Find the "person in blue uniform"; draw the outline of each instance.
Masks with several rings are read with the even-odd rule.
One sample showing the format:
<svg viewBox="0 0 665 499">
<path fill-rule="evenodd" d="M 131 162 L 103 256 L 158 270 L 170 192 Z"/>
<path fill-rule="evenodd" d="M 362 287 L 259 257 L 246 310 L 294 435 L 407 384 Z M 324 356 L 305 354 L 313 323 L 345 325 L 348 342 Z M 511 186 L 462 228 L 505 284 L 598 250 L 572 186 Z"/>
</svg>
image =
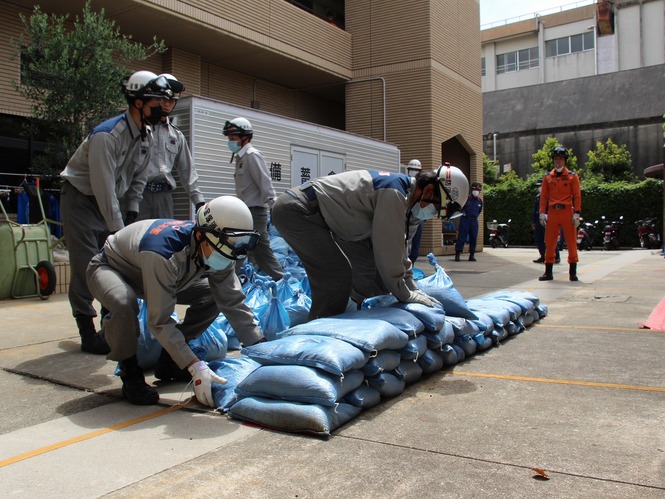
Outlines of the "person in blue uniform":
<svg viewBox="0 0 665 499">
<path fill-rule="evenodd" d="M 455 247 L 455 261 L 460 261 L 460 254 L 462 253 L 464 245 L 468 236 L 469 244 L 469 261 L 476 261 L 475 255 L 478 231 L 478 219 L 483 207 L 483 201 L 480 195 L 482 188 L 482 184 L 474 181 L 471 185 L 471 194 L 463 208 L 463 214 L 460 220 L 458 233 L 458 237 Z"/>
</svg>

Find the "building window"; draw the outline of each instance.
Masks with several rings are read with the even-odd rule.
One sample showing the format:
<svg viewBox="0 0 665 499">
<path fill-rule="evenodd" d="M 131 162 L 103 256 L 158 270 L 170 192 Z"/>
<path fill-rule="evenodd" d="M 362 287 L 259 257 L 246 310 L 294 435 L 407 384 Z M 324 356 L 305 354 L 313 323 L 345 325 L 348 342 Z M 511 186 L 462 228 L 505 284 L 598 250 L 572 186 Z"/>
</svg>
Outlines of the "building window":
<svg viewBox="0 0 665 499">
<path fill-rule="evenodd" d="M 486 61 L 485 57 L 482 57 L 481 60 L 481 76 L 486 76 Z"/>
<path fill-rule="evenodd" d="M 546 41 L 546 57 L 552 57 L 570 54 L 594 49 L 594 36 L 593 32 L 587 32 L 585 33 L 579 34 Z"/>
<path fill-rule="evenodd" d="M 497 74 L 500 74 L 539 67 L 539 55 L 538 46 L 526 49 L 497 55 Z"/>
</svg>

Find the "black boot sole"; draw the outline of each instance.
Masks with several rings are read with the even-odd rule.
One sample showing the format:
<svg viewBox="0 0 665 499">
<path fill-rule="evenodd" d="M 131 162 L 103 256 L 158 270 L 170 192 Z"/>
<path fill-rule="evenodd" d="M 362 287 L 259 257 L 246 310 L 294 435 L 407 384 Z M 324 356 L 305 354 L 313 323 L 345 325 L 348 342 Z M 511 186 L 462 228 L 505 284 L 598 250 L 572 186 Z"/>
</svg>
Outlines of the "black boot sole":
<svg viewBox="0 0 665 499">
<path fill-rule="evenodd" d="M 142 390 L 140 394 L 130 394 L 123 384 L 122 392 L 123 396 L 127 399 L 128 402 L 134 405 L 153 405 L 157 404 L 159 400 L 159 396 L 158 392 L 147 385 L 145 390 Z"/>
</svg>

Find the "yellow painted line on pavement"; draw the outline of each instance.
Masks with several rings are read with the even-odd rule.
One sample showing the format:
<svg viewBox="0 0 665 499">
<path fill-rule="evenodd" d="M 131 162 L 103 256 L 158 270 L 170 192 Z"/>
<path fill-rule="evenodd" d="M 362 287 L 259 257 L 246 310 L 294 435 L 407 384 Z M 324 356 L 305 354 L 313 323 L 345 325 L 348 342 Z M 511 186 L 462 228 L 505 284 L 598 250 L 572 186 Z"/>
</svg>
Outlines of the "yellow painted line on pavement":
<svg viewBox="0 0 665 499">
<path fill-rule="evenodd" d="M 114 425 L 91 432 L 59 442 L 0 461 L 0 468 L 34 457 L 74 444 L 78 443 L 118 430 L 162 416 L 180 409 L 187 406 L 189 404 L 181 404 L 168 407 L 158 411 Z"/>
<path fill-rule="evenodd" d="M 441 371 L 442 373 L 463 376 L 467 376 L 487 378 L 502 379 L 520 381 L 557 384 L 606 388 L 658 392 L 665 392 L 665 387 L 655 387 L 634 385 L 630 385 L 607 383 L 582 381 L 558 379 L 528 377 L 508 375 L 490 374 L 456 371 Z"/>
<path fill-rule="evenodd" d="M 539 328 L 564 329 L 576 329 L 599 330 L 624 331 L 633 332 L 642 332 L 665 333 L 665 330 L 645 328 L 641 328 L 637 326 L 634 328 L 608 327 L 602 326 L 591 326 L 569 325 L 562 325 L 542 324 L 538 323 L 533 326 Z"/>
</svg>

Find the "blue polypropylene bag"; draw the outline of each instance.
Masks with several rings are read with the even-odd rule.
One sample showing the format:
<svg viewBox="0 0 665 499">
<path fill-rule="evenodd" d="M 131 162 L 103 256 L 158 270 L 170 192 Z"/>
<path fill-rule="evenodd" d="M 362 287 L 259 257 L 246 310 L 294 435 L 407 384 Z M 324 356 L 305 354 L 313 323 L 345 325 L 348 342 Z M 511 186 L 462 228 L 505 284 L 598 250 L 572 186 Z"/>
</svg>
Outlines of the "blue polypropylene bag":
<svg viewBox="0 0 665 499">
<path fill-rule="evenodd" d="M 431 307 L 418 303 L 399 303 L 392 304 L 391 307 L 401 309 L 409 312 L 422 322 L 425 331 L 437 331 L 441 329 L 445 320 L 446 315 L 442 306 L 438 305 Z"/>
<path fill-rule="evenodd" d="M 161 345 L 149 329 L 148 324 L 148 311 L 144 300 L 138 299 L 139 312 L 137 316 L 139 324 L 139 328 L 140 332 L 138 340 L 137 351 L 137 359 L 140 367 L 146 370 L 154 367 L 158 359 L 162 349 Z M 175 312 L 171 316 L 174 321 L 179 321 Z"/>
<path fill-rule="evenodd" d="M 277 338 L 277 334 L 289 328 L 290 324 L 289 316 L 283 305 L 278 298 L 276 292 L 276 284 L 273 282 L 268 284 L 271 291 L 271 299 L 266 305 L 255 311 L 259 319 L 259 324 L 264 336 L 269 340 L 273 340 Z"/>
<path fill-rule="evenodd" d="M 343 379 L 312 367 L 293 365 L 277 365 L 275 366 L 261 366 L 246 377 L 236 388 L 237 395 L 241 398 L 251 396 L 306 403 L 317 404 L 324 406 L 334 406 L 343 396 L 362 385 L 364 378 L 362 371 L 356 370 L 346 372 Z"/>
<path fill-rule="evenodd" d="M 425 329 L 423 322 L 418 319 L 415 315 L 405 310 L 391 307 L 379 307 L 365 310 L 356 310 L 336 315 L 331 318 L 337 319 L 344 319 L 357 321 L 370 319 L 377 320 L 382 320 L 391 324 L 405 333 L 410 337 L 414 337 Z M 358 327 L 363 327 L 359 322 Z"/>
<path fill-rule="evenodd" d="M 304 404 L 296 402 L 277 400 L 259 397 L 246 397 L 232 405 L 228 412 L 232 418 L 248 421 L 269 428 L 281 431 L 296 433 L 311 433 L 322 436 L 328 436 L 333 431 L 358 415 L 363 409 L 344 403 L 339 403 L 332 407 L 327 407 L 316 404 Z"/>
<path fill-rule="evenodd" d="M 226 357 L 228 349 L 228 340 L 224 328 L 228 323 L 223 315 L 217 317 L 203 333 L 198 337 L 189 341 L 188 344 L 192 350 L 198 349 L 205 354 L 203 358 L 199 355 L 200 360 L 210 361 Z"/>
<path fill-rule="evenodd" d="M 434 372 L 440 371 L 443 367 L 443 358 L 439 351 L 428 349 L 417 361 L 419 365 L 423 371 L 423 374 L 430 374 Z"/>
<path fill-rule="evenodd" d="M 227 383 L 223 385 L 215 383 L 212 384 L 212 394 L 215 407 L 223 412 L 227 411 L 238 399 L 235 390 L 238 384 L 244 380 L 248 375 L 262 365 L 257 362 L 245 356 L 234 358 L 227 358 L 223 360 L 217 360 L 213 361 L 208 364 L 209 368 L 218 375 L 226 379 Z"/>
<path fill-rule="evenodd" d="M 402 359 L 413 360 L 417 360 L 427 349 L 427 338 L 424 336 L 419 336 L 415 338 L 410 338 L 407 344 L 400 352 Z"/>
<path fill-rule="evenodd" d="M 423 372 L 422 368 L 417 361 L 411 360 L 402 360 L 397 368 L 393 371 L 396 376 L 400 379 L 404 381 L 407 385 L 411 384 L 419 380 L 422 376 Z M 425 353 L 423 351 L 423 356 Z"/>
<path fill-rule="evenodd" d="M 474 313 L 470 310 L 461 294 L 456 290 L 451 279 L 446 273 L 442 267 L 438 265 L 436 258 L 431 252 L 427 256 L 430 264 L 434 266 L 436 270 L 434 274 L 417 282 L 418 287 L 427 294 L 438 300 L 443 306 L 446 315 L 473 319 L 477 318 Z"/>
<path fill-rule="evenodd" d="M 362 385 L 343 397 L 344 402 L 363 409 L 368 409 L 379 404 L 381 399 L 381 395 L 379 391 L 374 388 L 367 385 Z"/>
<path fill-rule="evenodd" d="M 277 340 L 260 343 L 242 348 L 241 353 L 264 365 L 286 364 L 291 365 L 302 365 L 319 368 L 336 375 L 342 375 L 347 371 L 363 368 L 370 355 L 344 341 L 331 337 L 303 335 L 294 335 L 281 338 Z"/>
<path fill-rule="evenodd" d="M 367 383 L 372 387 L 379 391 L 382 397 L 387 398 L 396 396 L 402 393 L 405 388 L 405 382 L 397 377 L 394 373 L 389 373 L 385 372 L 373 377 L 366 378 Z"/>
<path fill-rule="evenodd" d="M 375 376 L 383 372 L 391 371 L 397 368 L 401 361 L 401 355 L 399 351 L 393 350 L 381 350 L 375 356 L 371 357 L 362 369 L 363 373 L 367 376 Z"/>
<path fill-rule="evenodd" d="M 364 320 L 360 323 L 346 319 L 330 318 L 320 318 L 288 329 L 278 335 L 282 338 L 295 335 L 310 335 L 325 336 L 340 339 L 368 353 L 376 352 L 386 349 L 399 350 L 407 344 L 409 336 L 391 324 L 381 320 L 371 319 Z"/>
</svg>

